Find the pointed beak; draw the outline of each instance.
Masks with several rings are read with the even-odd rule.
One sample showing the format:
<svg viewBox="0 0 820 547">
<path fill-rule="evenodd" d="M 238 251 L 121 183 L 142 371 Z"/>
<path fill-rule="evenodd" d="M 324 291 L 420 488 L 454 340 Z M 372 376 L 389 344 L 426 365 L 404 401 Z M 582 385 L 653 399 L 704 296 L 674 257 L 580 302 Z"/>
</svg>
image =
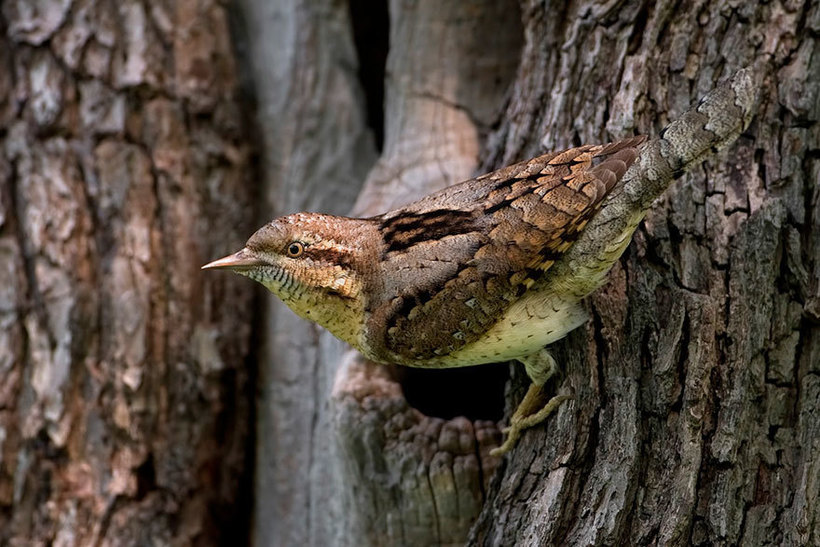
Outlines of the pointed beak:
<svg viewBox="0 0 820 547">
<path fill-rule="evenodd" d="M 252 268 L 258 266 L 264 265 L 265 262 L 253 256 L 247 248 L 243 249 L 233 254 L 211 262 L 201 267 L 202 270 L 209 269 L 223 269 L 240 270 Z"/>
</svg>

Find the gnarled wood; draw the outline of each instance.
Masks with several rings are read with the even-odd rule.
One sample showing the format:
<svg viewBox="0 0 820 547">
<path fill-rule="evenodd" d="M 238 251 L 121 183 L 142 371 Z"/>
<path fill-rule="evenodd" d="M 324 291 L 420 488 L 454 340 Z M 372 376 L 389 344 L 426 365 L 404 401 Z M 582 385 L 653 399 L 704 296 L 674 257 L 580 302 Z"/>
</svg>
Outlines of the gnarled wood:
<svg viewBox="0 0 820 547">
<path fill-rule="evenodd" d="M 225 5 L 213 1 L 145 2 L 41 1 L 14 0 L 2 3 L 0 62 L 0 423 L 0 543 L 78 545 L 184 544 L 217 539 L 241 521 L 242 479 L 252 393 L 245 364 L 249 352 L 251 289 L 239 280 L 198 275 L 202 261 L 236 242 L 251 228 L 249 147 L 239 103 L 238 83 Z"/>
<path fill-rule="evenodd" d="M 817 300 L 818 136 L 820 74 L 814 38 L 797 21 L 818 21 L 817 5 L 716 3 L 688 12 L 657 4 L 592 5 L 585 11 L 560 14 L 567 27 L 551 33 L 554 15 L 535 2 L 524 5 L 528 40 L 513 100 L 497 137 L 496 158 L 508 158 L 537 149 L 536 134 L 551 145 L 570 142 L 569 126 L 582 141 L 599 140 L 604 126 L 616 136 L 633 131 L 648 132 L 676 116 L 718 79 L 740 67 L 756 63 L 764 76 L 758 118 L 738 143 L 680 180 L 653 209 L 608 284 L 589 300 L 594 321 L 561 345 L 567 383 L 576 395 L 543 430 L 529 433 L 501 471 L 471 535 L 470 544 L 558 543 L 579 544 L 810 544 L 818 539 L 817 465 L 811 454 L 817 449 L 818 420 L 810 418 L 817 407 L 818 328 L 811 311 Z M 541 36 L 552 36 L 556 46 L 544 47 Z M 538 66 L 555 67 L 548 72 L 526 69 Z M 541 97 L 556 98 L 543 110 Z"/>
</svg>

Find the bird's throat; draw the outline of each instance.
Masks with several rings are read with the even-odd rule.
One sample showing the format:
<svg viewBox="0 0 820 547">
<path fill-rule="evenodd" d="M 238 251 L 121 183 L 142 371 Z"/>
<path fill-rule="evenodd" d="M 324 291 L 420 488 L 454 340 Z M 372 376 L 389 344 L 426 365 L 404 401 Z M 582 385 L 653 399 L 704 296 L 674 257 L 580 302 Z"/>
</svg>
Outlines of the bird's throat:
<svg viewBox="0 0 820 547">
<path fill-rule="evenodd" d="M 360 298 L 344 295 L 338 292 L 325 289 L 315 289 L 311 288 L 285 293 L 279 292 L 268 287 L 273 292 L 279 296 L 287 306 L 302 318 L 315 322 L 329 331 L 338 338 L 357 348 L 361 348 L 361 339 L 364 312 L 362 303 Z"/>
</svg>

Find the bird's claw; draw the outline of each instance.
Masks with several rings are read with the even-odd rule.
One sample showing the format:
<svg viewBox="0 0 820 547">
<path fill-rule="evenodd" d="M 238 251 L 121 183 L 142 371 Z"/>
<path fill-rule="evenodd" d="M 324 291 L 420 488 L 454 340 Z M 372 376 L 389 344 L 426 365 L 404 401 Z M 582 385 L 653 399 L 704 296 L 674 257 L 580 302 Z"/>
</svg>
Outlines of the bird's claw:
<svg viewBox="0 0 820 547">
<path fill-rule="evenodd" d="M 532 413 L 535 402 L 540 399 L 541 387 L 532 384 L 510 421 L 510 425 L 501 430 L 507 436 L 502 445 L 490 451 L 491 456 L 500 457 L 513 449 L 523 430 L 530 428 L 542 422 L 551 414 L 565 401 L 572 397 L 568 395 L 557 395 L 553 397 L 542 407 Z"/>
</svg>

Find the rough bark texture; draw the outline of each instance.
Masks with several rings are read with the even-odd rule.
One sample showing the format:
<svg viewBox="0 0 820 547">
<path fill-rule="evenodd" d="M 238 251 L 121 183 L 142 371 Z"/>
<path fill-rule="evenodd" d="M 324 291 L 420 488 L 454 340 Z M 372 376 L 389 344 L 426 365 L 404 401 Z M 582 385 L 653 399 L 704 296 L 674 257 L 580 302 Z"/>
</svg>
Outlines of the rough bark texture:
<svg viewBox="0 0 820 547">
<path fill-rule="evenodd" d="M 511 104 L 497 133 L 491 164 L 535 153 L 543 142 L 549 148 L 656 131 L 733 70 L 756 62 L 765 75 L 757 120 L 736 144 L 680 180 L 653 209 L 607 285 L 589 300 L 594 320 L 557 346 L 575 399 L 544 427 L 529 433 L 496 477 L 489 500 L 471 533 L 471 544 L 812 544 L 818 542 L 820 470 L 815 456 L 820 438 L 820 330 L 817 325 L 820 197 L 820 60 L 815 43 L 820 16 L 817 3 L 706 3 L 684 9 L 671 3 L 569 4 L 532 4 L 523 6 L 527 40 Z"/>
<path fill-rule="evenodd" d="M 199 265 L 239 244 L 252 226 L 248 142 L 237 95 L 238 83 L 226 9 L 219 1 L 164 2 L 69 0 L 10 0 L 2 3 L 0 61 L 0 544 L 113 545 L 189 544 L 243 531 L 241 482 L 253 395 L 245 365 L 250 331 L 250 286 L 227 276 L 200 276 Z"/>
</svg>

